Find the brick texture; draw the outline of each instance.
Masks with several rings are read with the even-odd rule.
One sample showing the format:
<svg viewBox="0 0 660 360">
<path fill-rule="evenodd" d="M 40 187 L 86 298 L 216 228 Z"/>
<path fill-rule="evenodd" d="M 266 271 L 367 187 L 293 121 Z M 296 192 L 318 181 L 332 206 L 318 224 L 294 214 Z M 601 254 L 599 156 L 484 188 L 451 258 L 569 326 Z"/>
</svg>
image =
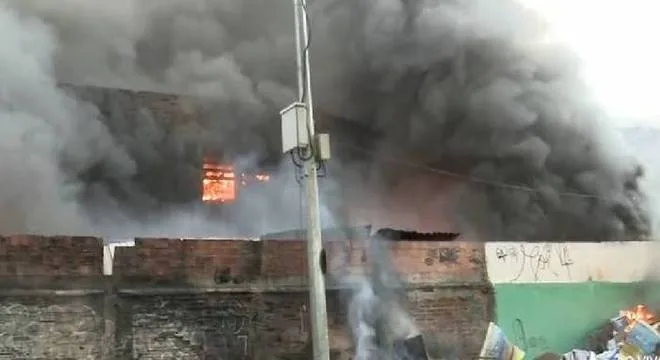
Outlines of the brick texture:
<svg viewBox="0 0 660 360">
<path fill-rule="evenodd" d="M 0 296 L 0 359 L 248 359 L 252 360 L 309 359 L 308 294 L 305 287 L 306 277 L 305 242 L 298 240 L 273 240 L 269 241 L 223 240 L 137 239 L 135 248 L 116 248 L 113 276 L 101 277 L 102 240 L 92 238 L 54 238 L 18 236 L 0 238 L 0 278 L 3 282 L 3 292 Z M 452 351 L 460 358 L 473 358 L 478 351 L 488 322 L 491 318 L 492 292 L 485 280 L 483 246 L 469 242 L 390 241 L 382 243 L 390 250 L 391 262 L 405 280 L 404 304 L 425 337 L 431 351 L 443 352 Z M 350 242 L 337 239 L 324 244 L 329 280 L 348 271 L 357 273 L 372 261 L 365 247 L 371 239 Z M 352 340 L 347 327 L 346 310 L 347 290 L 328 289 L 329 329 L 333 359 L 349 359 L 352 353 Z M 53 290 L 74 290 L 78 292 L 47 292 Z"/>
<path fill-rule="evenodd" d="M 99 312 L 95 307 L 96 302 L 92 299 L 86 298 L 58 298 L 34 296 L 28 297 L 6 297 L 0 298 L 0 359 L 5 360 L 30 359 L 69 359 L 92 360 L 100 359 L 102 344 L 102 319 Z"/>
<path fill-rule="evenodd" d="M 408 293 L 411 305 L 409 309 L 425 338 L 429 352 L 437 354 L 453 355 L 461 359 L 477 359 L 491 315 L 492 294 L 487 287 L 465 286 L 463 287 L 439 287 L 414 290 Z"/>
<path fill-rule="evenodd" d="M 92 286 L 102 278 L 102 239 L 79 237 L 46 237 L 24 236 L 11 236 L 9 237 L 0 237 L 0 286 L 14 288 L 32 287 L 49 288 L 76 288 Z"/>
</svg>

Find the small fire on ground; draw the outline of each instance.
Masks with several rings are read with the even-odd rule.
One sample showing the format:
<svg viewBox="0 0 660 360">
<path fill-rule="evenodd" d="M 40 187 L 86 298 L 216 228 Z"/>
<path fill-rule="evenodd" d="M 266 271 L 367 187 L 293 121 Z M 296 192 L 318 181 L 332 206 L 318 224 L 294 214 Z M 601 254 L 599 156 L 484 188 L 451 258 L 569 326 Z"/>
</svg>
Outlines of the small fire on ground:
<svg viewBox="0 0 660 360">
<path fill-rule="evenodd" d="M 625 330 L 630 330 L 639 322 L 645 323 L 655 327 L 655 326 L 660 325 L 658 322 L 658 319 L 655 314 L 648 309 L 646 305 L 640 304 L 631 309 L 623 310 L 619 311 L 619 316 L 625 318 L 628 323 Z"/>
<path fill-rule="evenodd" d="M 645 359 L 650 356 L 655 359 L 657 355 L 660 355 L 660 323 L 658 317 L 643 304 L 639 304 L 632 308 L 620 311 L 619 316 L 611 320 L 613 328 L 613 338 L 608 341 L 607 348 L 610 352 L 615 351 L 618 356 L 617 359 Z"/>
<path fill-rule="evenodd" d="M 240 187 L 244 187 L 254 183 L 267 183 L 270 179 L 270 175 L 263 173 L 250 174 L 242 172 L 238 176 L 233 165 L 224 164 L 220 164 L 207 159 L 204 162 L 202 170 L 202 201 L 206 203 L 211 203 L 224 204 L 231 203 L 237 200 Z"/>
</svg>

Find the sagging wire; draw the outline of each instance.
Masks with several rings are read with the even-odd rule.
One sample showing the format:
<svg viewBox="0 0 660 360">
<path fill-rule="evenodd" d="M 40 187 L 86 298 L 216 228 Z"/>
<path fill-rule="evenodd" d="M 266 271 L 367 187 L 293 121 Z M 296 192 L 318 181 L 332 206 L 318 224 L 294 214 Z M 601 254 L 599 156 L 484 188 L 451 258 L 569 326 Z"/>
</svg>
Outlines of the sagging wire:
<svg viewBox="0 0 660 360">
<path fill-rule="evenodd" d="M 296 160 L 296 155 L 295 157 L 294 151 L 291 151 L 290 153 L 291 159 L 295 167 L 298 168 L 298 169 L 303 167 L 304 165 Z"/>
<path fill-rule="evenodd" d="M 441 176 L 449 178 L 453 178 L 461 181 L 516 191 L 531 193 L 542 193 L 542 191 L 528 186 L 489 180 L 469 175 L 462 174 L 425 165 L 420 163 L 409 161 L 403 158 L 383 157 L 382 156 L 377 159 L 378 162 L 384 162 L 426 171 Z M 572 192 L 556 192 L 557 195 L 563 197 L 570 197 L 591 199 L 608 200 L 601 196 L 591 194 Z M 373 150 L 364 148 L 356 145 L 345 142 L 335 142 L 339 145 L 365 154 L 376 155 L 381 155 Z"/>
<path fill-rule="evenodd" d="M 293 150 L 288 154 L 290 154 L 291 160 L 295 167 L 296 173 L 296 180 L 300 185 L 302 180 L 305 176 L 304 171 L 301 171 L 304 166 L 305 165 L 298 160 L 297 159 L 295 154 Z M 326 177 L 327 173 L 327 169 L 325 163 L 321 161 L 317 164 L 316 168 L 318 177 Z"/>
<path fill-rule="evenodd" d="M 305 177 L 304 171 L 303 168 L 303 164 L 299 163 L 296 159 L 296 157 L 293 150 L 290 152 L 291 160 L 295 167 L 294 172 L 294 177 L 297 183 L 302 187 L 303 184 L 302 181 Z"/>
</svg>

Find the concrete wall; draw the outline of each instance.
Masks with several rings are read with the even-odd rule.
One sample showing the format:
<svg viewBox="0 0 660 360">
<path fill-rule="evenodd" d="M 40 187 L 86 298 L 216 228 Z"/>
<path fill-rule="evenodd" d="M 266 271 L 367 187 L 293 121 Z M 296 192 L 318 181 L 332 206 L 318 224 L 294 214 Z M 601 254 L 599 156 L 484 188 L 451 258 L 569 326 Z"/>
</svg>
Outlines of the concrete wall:
<svg viewBox="0 0 660 360">
<path fill-rule="evenodd" d="M 625 242 L 619 243 L 489 243 L 485 246 L 488 274 L 496 292 L 496 316 L 497 322 L 513 342 L 525 350 L 531 358 L 546 351 L 565 352 L 573 348 L 586 346 L 591 335 L 622 309 L 626 309 L 640 303 L 648 304 L 652 309 L 660 304 L 660 292 L 656 281 L 658 244 L 654 242 Z"/>
<path fill-rule="evenodd" d="M 111 251 L 105 251 L 106 263 L 112 261 L 112 275 L 104 275 L 104 247 L 101 238 L 50 238 L 26 236 L 0 238 L 0 359 L 307 359 L 309 328 L 307 317 L 306 267 L 303 242 L 295 240 L 262 241 L 223 240 L 137 239 L 134 247 L 117 247 L 111 260 Z M 393 262 L 406 281 L 407 304 L 429 343 L 451 343 L 467 358 L 473 358 L 479 349 L 493 304 L 486 277 L 483 244 L 452 242 L 406 241 L 388 243 L 394 254 Z M 358 273 L 366 253 L 357 243 L 332 241 L 326 244 L 328 271 L 328 299 L 333 357 L 338 359 L 350 354 L 350 339 L 347 335 L 344 298 L 341 287 L 332 281 L 333 275 L 346 270 Z M 350 265 L 340 266 L 339 257 L 350 259 Z"/>
</svg>

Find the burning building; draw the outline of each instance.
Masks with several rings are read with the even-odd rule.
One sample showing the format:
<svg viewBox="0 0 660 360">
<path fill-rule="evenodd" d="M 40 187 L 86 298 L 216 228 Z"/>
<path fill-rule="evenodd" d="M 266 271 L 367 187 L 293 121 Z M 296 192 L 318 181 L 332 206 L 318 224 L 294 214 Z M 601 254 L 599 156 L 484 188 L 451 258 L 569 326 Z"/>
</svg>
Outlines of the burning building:
<svg viewBox="0 0 660 360">
<path fill-rule="evenodd" d="M 324 205 L 334 222 L 357 221 L 425 231 L 475 231 L 481 239 L 543 240 L 632 239 L 651 234 L 649 211 L 640 179 L 644 173 L 634 160 L 625 156 L 603 124 L 607 120 L 580 81 L 579 67 L 565 48 L 548 40 L 540 19 L 516 2 L 423 2 L 388 6 L 380 2 L 346 2 L 323 0 L 308 8 L 313 36 L 314 93 L 319 130 L 333 134 L 333 162 L 328 163 Z M 283 189 L 278 174 L 294 170 L 279 152 L 278 110 L 295 99 L 295 62 L 291 50 L 290 8 L 270 2 L 205 2 L 194 8 L 178 2 L 156 8 L 131 0 L 130 15 L 99 11 L 97 21 L 81 21 L 79 13 L 23 1 L 9 1 L 4 15 L 8 33 L 26 34 L 7 45 L 4 101 L 9 119 L 19 114 L 30 121 L 6 123 L 17 126 L 5 143 L 15 159 L 6 163 L 6 204 L 22 203 L 21 221 L 7 221 L 6 228 L 59 232 L 58 223 L 83 222 L 88 214 L 133 219 L 154 211 L 174 211 L 172 204 L 191 206 L 203 199 L 204 158 L 212 157 L 211 165 L 233 166 L 235 192 L 225 169 L 207 181 L 207 188 L 223 197 L 222 206 L 288 209 L 289 220 L 283 213 L 263 215 L 272 223 L 299 223 L 296 182 L 287 191 L 268 191 L 269 201 L 254 186 L 239 187 L 241 173 L 269 173 L 270 179 L 263 188 Z M 79 101 L 60 94 L 55 78 L 76 83 L 189 94 L 195 97 L 96 88 L 72 89 Z M 32 154 L 34 166 L 21 165 L 21 155 L 33 147 L 37 133 L 43 150 Z M 43 179 L 38 197 L 21 179 Z M 67 219 L 53 221 L 47 215 L 66 206 Z M 17 64 L 33 64 L 33 77 L 26 77 Z M 38 40 L 41 46 L 26 54 L 22 49 Z M 53 203 L 34 206 L 33 196 Z M 253 211 L 244 211 L 244 220 L 251 223 Z M 94 115 L 102 118 L 102 125 L 90 120 Z M 97 34 L 91 40 L 75 34 Z M 403 217 L 405 224 L 390 223 Z"/>
<path fill-rule="evenodd" d="M 102 159 L 83 174 L 88 202 L 106 202 L 108 196 L 120 207 L 137 214 L 182 206 L 212 205 L 214 212 L 230 208 L 224 215 L 255 217 L 273 225 L 247 231 L 257 233 L 295 228 L 301 226 L 302 216 L 300 187 L 295 181 L 298 175 L 290 159 L 280 154 L 280 132 L 277 114 L 272 112 L 271 120 L 245 126 L 222 120 L 222 107 L 213 101 L 182 95 L 93 87 L 79 87 L 64 85 L 65 89 L 98 108 L 100 118 L 127 155 L 132 167 L 131 174 L 117 176 Z M 603 205 L 602 200 L 578 193 L 556 194 L 566 202 L 550 203 L 536 197 L 543 195 L 536 189 L 475 177 L 466 167 L 473 158 L 442 152 L 437 162 L 429 162 L 406 145 L 401 152 L 393 151 L 397 142 L 388 135 L 389 130 L 360 121 L 349 120 L 320 111 L 317 116 L 319 130 L 333 134 L 333 159 L 321 173 L 329 174 L 322 182 L 322 193 L 327 214 L 326 223 L 340 222 L 347 225 L 373 224 L 378 227 L 406 228 L 426 232 L 445 231 L 474 232 L 476 237 L 496 239 L 503 235 L 501 225 L 511 221 L 507 229 L 523 234 L 539 220 L 546 226 L 555 221 L 572 223 L 581 217 L 571 212 L 554 212 L 528 223 L 524 217 L 512 216 L 519 210 L 509 207 L 514 198 L 531 196 L 540 201 L 538 210 L 548 211 L 555 206 L 570 207 L 573 203 L 591 207 Z M 550 228 L 536 227 L 537 239 L 563 238 L 591 230 L 563 226 Z M 633 224 L 642 225 L 641 213 L 628 213 L 640 205 L 633 202 L 628 211 L 618 205 L 603 210 Z M 486 212 L 479 199 L 503 200 L 502 207 Z M 274 216 L 263 208 L 286 208 L 289 216 Z M 609 233 L 602 229 L 586 236 L 623 236 L 617 232 Z M 495 227 L 482 227 L 496 220 Z M 631 184 L 631 194 L 638 190 Z M 635 231 L 633 238 L 643 233 Z M 560 229 L 562 234 L 551 235 Z"/>
<path fill-rule="evenodd" d="M 160 204 L 180 205 L 201 202 L 206 204 L 231 205 L 240 200 L 240 194 L 247 188 L 266 184 L 272 179 L 270 170 L 280 162 L 272 153 L 259 158 L 245 160 L 248 155 L 238 152 L 224 139 L 204 135 L 209 125 L 209 117 L 202 105 L 190 98 L 180 95 L 85 86 L 62 85 L 63 88 L 97 107 L 99 111 L 99 117 L 116 139 L 125 147 L 136 164 L 136 170 L 131 179 L 131 186 L 126 186 L 119 180 L 115 183 L 110 175 L 102 173 L 102 169 L 92 168 L 85 176 L 86 182 L 107 181 L 116 199 L 130 203 L 132 196 L 138 193 L 140 199 L 149 198 Z"/>
<path fill-rule="evenodd" d="M 109 172 L 102 159 L 82 175 L 87 190 L 85 194 L 89 203 L 104 201 L 106 196 L 127 211 L 139 214 L 169 207 L 174 208 L 182 206 L 204 208 L 206 213 L 230 217 L 239 213 L 254 219 L 270 216 L 265 208 L 286 208 L 291 214 L 282 224 L 259 229 L 256 233 L 299 228 L 302 216 L 299 174 L 289 157 L 279 153 L 280 130 L 276 113 L 272 122 L 256 128 L 236 129 L 229 124 L 227 130 L 218 130 L 213 106 L 202 99 L 181 95 L 86 86 L 61 85 L 64 89 L 97 108 L 101 120 L 134 163 L 133 173 L 123 178 Z M 321 173 L 324 202 L 335 220 L 351 225 L 375 224 L 382 227 L 399 227 L 427 231 L 454 230 L 437 208 L 438 203 L 424 198 L 424 193 L 418 190 L 425 186 L 430 193 L 443 183 L 450 190 L 452 182 L 429 176 L 418 169 L 385 162 L 384 172 L 371 174 L 371 168 L 365 165 L 376 161 L 376 146 L 381 135 L 359 123 L 320 113 L 318 122 L 319 130 L 333 133 L 333 151 L 337 164 L 330 163 Z M 389 195 L 381 199 L 367 197 L 366 183 L 379 183 L 390 188 Z M 416 191 L 411 191 L 411 183 L 389 182 L 385 180 L 399 178 L 420 178 Z M 247 133 L 250 139 L 258 138 L 256 151 L 243 140 Z M 289 191 L 284 198 L 275 196 L 285 188 Z M 102 194 L 94 193 L 99 187 L 104 190 Z M 259 207 L 248 205 L 259 202 Z"/>
<path fill-rule="evenodd" d="M 268 182 L 272 176 L 265 172 L 249 173 L 243 172 L 237 173 L 233 165 L 224 165 L 219 163 L 211 158 L 205 157 L 202 168 L 201 193 L 201 198 L 204 203 L 213 204 L 230 204 L 236 201 L 240 193 L 240 189 L 247 186 L 251 186 Z"/>
</svg>

